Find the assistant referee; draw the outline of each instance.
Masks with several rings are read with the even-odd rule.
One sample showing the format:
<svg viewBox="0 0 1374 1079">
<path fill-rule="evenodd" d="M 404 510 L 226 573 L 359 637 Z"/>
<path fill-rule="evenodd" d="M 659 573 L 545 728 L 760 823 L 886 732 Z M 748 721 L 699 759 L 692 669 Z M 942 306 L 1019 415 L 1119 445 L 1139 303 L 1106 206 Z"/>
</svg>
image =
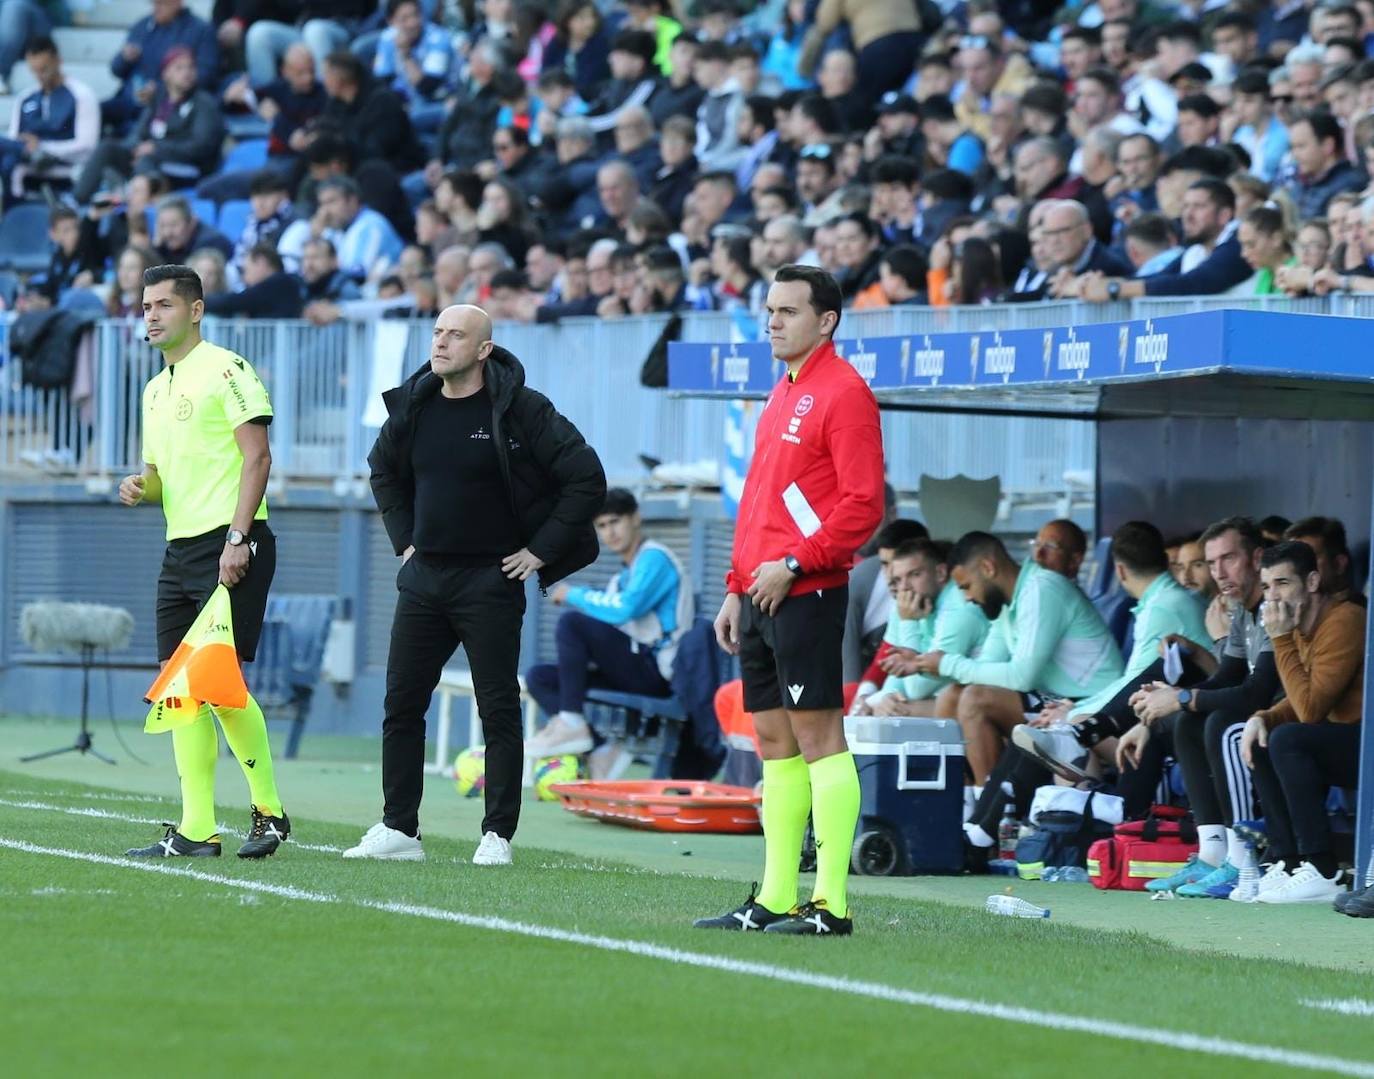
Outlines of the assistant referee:
<svg viewBox="0 0 1374 1079">
<path fill-rule="evenodd" d="M 267 435 L 273 412 L 265 387 L 244 358 L 201 339 L 200 324 L 204 311 L 202 283 L 196 272 L 182 265 L 160 265 L 144 271 L 143 309 L 148 343 L 163 353 L 165 366 L 144 388 L 142 403 L 144 473 L 124 477 L 118 491 L 122 504 L 161 503 L 165 515 L 167 545 L 157 586 L 156 625 L 159 660 L 165 665 L 220 582 L 230 589 L 234 642 L 243 663 L 254 659 L 276 561 L 275 537 L 268 527 L 265 493 L 271 462 Z M 248 782 L 252 799 L 250 835 L 237 854 L 247 859 L 272 855 L 291 830 L 278 795 L 263 711 L 251 695 L 242 709 L 204 706 L 194 721 L 171 731 L 183 798 L 182 821 L 155 844 L 126 852 L 139 857 L 220 856 L 221 848 L 214 808 L 214 781 L 218 743 L 213 720 L 216 716 Z"/>
</svg>

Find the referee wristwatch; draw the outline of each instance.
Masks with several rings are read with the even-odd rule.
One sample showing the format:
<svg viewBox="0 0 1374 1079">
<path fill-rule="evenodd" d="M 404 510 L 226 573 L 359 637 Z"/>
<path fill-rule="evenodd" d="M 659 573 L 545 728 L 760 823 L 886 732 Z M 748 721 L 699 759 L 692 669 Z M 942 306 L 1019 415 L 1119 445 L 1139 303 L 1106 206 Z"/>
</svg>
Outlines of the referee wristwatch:
<svg viewBox="0 0 1374 1079">
<path fill-rule="evenodd" d="M 786 568 L 790 572 L 795 576 L 799 577 L 804 573 L 801 565 L 797 558 L 793 555 L 789 554 L 784 557 L 783 561 Z"/>
<path fill-rule="evenodd" d="M 226 539 L 227 545 L 236 547 L 244 545 L 247 541 L 247 537 L 245 533 L 234 528 L 230 528 L 227 533 Z"/>
</svg>

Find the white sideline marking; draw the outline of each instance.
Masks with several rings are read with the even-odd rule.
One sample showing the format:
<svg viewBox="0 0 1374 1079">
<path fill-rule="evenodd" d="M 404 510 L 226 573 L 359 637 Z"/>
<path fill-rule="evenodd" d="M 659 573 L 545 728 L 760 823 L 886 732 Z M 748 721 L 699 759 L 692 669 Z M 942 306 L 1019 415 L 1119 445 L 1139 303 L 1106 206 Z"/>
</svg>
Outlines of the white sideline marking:
<svg viewBox="0 0 1374 1079">
<path fill-rule="evenodd" d="M 36 801 L 18 801 L 0 798 L 0 806 L 29 810 L 56 812 L 69 815 L 112 820 L 129 823 L 156 825 L 160 826 L 164 823 L 161 819 L 139 817 L 115 813 L 90 807 L 64 807 Z M 339 853 L 344 849 L 336 846 L 310 844 L 288 839 L 289 844 L 300 849 L 331 853 Z M 245 836 L 243 832 L 218 822 L 216 827 L 222 832 L 238 836 Z"/>
<path fill-rule="evenodd" d="M 1118 1022 L 944 995 L 919 992 L 895 986 L 809 972 L 781 966 L 671 948 L 633 940 L 620 939 L 420 905 L 352 898 L 249 879 L 235 878 L 160 862 L 140 862 L 95 853 L 41 846 L 0 836 L 0 848 L 126 869 L 202 880 L 210 883 L 304 902 L 339 904 L 639 956 L 680 965 L 754 977 L 826 991 L 1062 1031 L 1103 1036 L 1211 1055 L 1327 1072 L 1365 1079 L 1374 1079 L 1374 1063 Z"/>
<path fill-rule="evenodd" d="M 1374 1001 L 1369 1001 L 1356 998 L 1329 998 L 1327 999 L 1303 999 L 1298 1002 L 1305 1007 L 1352 1016 L 1374 1016 Z"/>
</svg>

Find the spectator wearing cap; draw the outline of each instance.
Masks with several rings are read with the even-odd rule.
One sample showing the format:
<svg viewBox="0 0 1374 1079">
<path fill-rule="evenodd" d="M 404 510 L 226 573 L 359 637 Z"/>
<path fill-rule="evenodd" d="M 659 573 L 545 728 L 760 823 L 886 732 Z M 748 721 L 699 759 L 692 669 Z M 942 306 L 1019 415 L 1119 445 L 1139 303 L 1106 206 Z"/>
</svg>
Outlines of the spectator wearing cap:
<svg viewBox="0 0 1374 1079">
<path fill-rule="evenodd" d="M 1213 295 L 1228 292 L 1249 279 L 1253 272 L 1241 255 L 1234 215 L 1235 195 L 1223 180 L 1207 177 L 1194 181 L 1184 193 L 1181 217 L 1184 229 L 1184 243 L 1203 252 L 1200 261 L 1195 258 L 1191 269 L 1182 270 L 1190 261 L 1186 253 L 1179 272 L 1161 273 L 1143 279 L 1122 280 L 1099 274 L 1088 274 L 1078 279 L 1070 289 L 1062 290 L 1061 295 L 1073 295 L 1090 302 L 1136 298 L 1149 295 Z"/>
<path fill-rule="evenodd" d="M 419 0 L 387 0 L 385 9 L 387 26 L 378 39 L 371 71 L 378 81 L 398 94 L 407 105 L 412 122 L 417 130 L 426 133 L 437 131 L 444 116 L 444 107 L 441 99 L 449 81 L 454 64 L 451 36 L 439 26 L 425 20 Z"/>
<path fill-rule="evenodd" d="M 661 129 L 670 118 L 680 116 L 695 117 L 706 92 L 697 84 L 694 75 L 695 62 L 700 46 L 696 39 L 685 33 L 675 38 L 670 49 L 670 69 L 666 82 L 654 96 L 650 104 L 650 109 L 656 125 Z"/>
<path fill-rule="evenodd" d="M 1335 195 L 1345 191 L 1358 191 L 1365 187 L 1365 176 L 1343 156 L 1344 138 L 1339 121 L 1328 112 L 1314 111 L 1302 115 L 1289 129 L 1290 151 L 1297 172 L 1284 187 L 1297 208 L 1299 219 L 1305 220 L 1324 216 L 1328 204 Z"/>
<path fill-rule="evenodd" d="M 967 35 L 960 39 L 955 59 L 955 67 L 960 77 L 951 95 L 958 118 L 965 129 L 984 139 L 991 133 L 987 112 L 993 93 L 1005 93 L 1020 96 L 1029 85 L 1033 77 L 1030 65 L 1020 54 L 1004 56 L 1000 42 L 982 35 Z"/>
<path fill-rule="evenodd" d="M 901 155 L 918 161 L 924 156 L 924 141 L 920 132 L 920 109 L 913 97 L 897 91 L 889 91 L 879 100 L 876 111 L 876 124 L 866 140 L 866 149 L 872 149 L 867 155 L 871 161 L 886 155 Z"/>
<path fill-rule="evenodd" d="M 722 41 L 706 41 L 699 49 L 693 74 L 705 95 L 697 111 L 697 134 L 695 154 L 703 170 L 733 169 L 745 153 L 738 140 L 738 114 L 744 107 L 743 95 L 729 70 L 729 49 Z"/>
<path fill-rule="evenodd" d="M 1268 76 L 1261 70 L 1242 70 L 1232 85 L 1232 113 L 1236 122 L 1230 139 L 1251 155 L 1251 172 L 1271 184 L 1279 175 L 1289 150 L 1288 128 L 1274 115 Z"/>
<path fill-rule="evenodd" d="M 1162 214 L 1153 212 L 1140 214 L 1124 229 L 1124 247 L 1128 260 L 1135 269 L 1134 277 L 1145 278 L 1160 273 L 1176 271 L 1183 253 L 1173 222 Z"/>
<path fill-rule="evenodd" d="M 698 172 L 698 164 L 693 151 L 696 137 L 696 126 L 693 120 L 685 116 L 673 116 L 664 123 L 659 140 L 659 151 L 662 163 L 654 175 L 649 190 L 651 199 L 675 221 L 681 219 L 685 202 L 694 185 Z"/>
<path fill-rule="evenodd" d="M 810 75 L 830 34 L 844 24 L 858 54 L 861 92 L 866 101 L 874 101 L 884 93 L 901 87 L 911 72 L 912 58 L 919 55 L 929 34 L 938 28 L 934 25 L 926 25 L 925 14 L 929 9 L 921 5 L 867 0 L 821 0 L 812 26 L 806 34 L 797 64 L 799 75 Z"/>
<path fill-rule="evenodd" d="M 196 61 L 191 49 L 177 45 L 164 53 L 160 87 L 140 116 L 130 136 L 123 140 L 104 139 L 85 163 L 74 186 L 73 195 L 79 203 L 86 204 L 98 190 L 108 169 L 126 178 L 131 173 L 160 173 L 182 187 L 214 169 L 219 159 L 224 127 L 218 103 L 212 95 L 198 88 Z"/>
<path fill-rule="evenodd" d="M 563 0 L 557 11 L 555 35 L 545 48 L 543 56 L 543 70 L 562 69 L 572 76 L 578 93 L 585 101 L 594 97 L 598 87 L 610 76 L 609 61 L 609 40 L 598 5 L 592 0 Z"/>
<path fill-rule="evenodd" d="M 972 177 L 978 173 L 987 157 L 983 140 L 964 126 L 948 98 L 932 97 L 923 101 L 921 107 L 921 132 L 925 146 L 927 167 L 954 169 Z"/>
<path fill-rule="evenodd" d="M 648 31 L 629 29 L 618 32 L 612 40 L 609 54 L 610 78 L 603 83 L 599 92 L 589 101 L 587 117 L 598 136 L 614 129 L 621 111 L 627 108 L 648 106 L 661 84 L 661 79 L 653 62 L 656 46 L 654 37 Z"/>
<path fill-rule="evenodd" d="M 185 8 L 183 0 L 153 0 L 151 14 L 135 22 L 130 28 L 123 45 L 111 60 L 110 70 L 121 83 L 119 90 L 101 105 L 104 122 L 121 134 L 153 100 L 161 86 L 166 54 L 173 48 L 186 48 L 193 56 L 198 88 L 212 93 L 218 80 L 219 50 L 214 30 L 209 24 Z"/>
<path fill-rule="evenodd" d="M 871 168 L 870 175 L 872 198 L 869 215 L 880 225 L 885 243 L 914 242 L 921 232 L 920 210 L 917 201 L 920 188 L 919 171 L 914 158 L 897 155 L 889 155 L 878 159 Z"/>
<path fill-rule="evenodd" d="M 857 294 L 851 306 L 855 309 L 877 308 L 907 304 L 924 304 L 927 299 L 924 287 L 928 270 L 926 259 L 918 247 L 907 243 L 883 250 L 879 261 L 879 280 Z"/>
<path fill-rule="evenodd" d="M 205 314 L 224 317 L 277 318 L 300 318 L 305 305 L 305 283 L 299 276 L 285 270 L 280 254 L 269 241 L 254 245 L 248 252 L 242 270 L 243 291 L 237 292 L 222 292 L 205 297 Z"/>
</svg>

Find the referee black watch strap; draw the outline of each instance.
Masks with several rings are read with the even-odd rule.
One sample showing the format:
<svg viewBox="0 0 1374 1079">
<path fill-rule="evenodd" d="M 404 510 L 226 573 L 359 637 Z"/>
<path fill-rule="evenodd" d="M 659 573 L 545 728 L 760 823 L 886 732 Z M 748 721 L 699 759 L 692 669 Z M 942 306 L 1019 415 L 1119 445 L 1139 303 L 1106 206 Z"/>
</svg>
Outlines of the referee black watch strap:
<svg viewBox="0 0 1374 1079">
<path fill-rule="evenodd" d="M 783 559 L 784 564 L 789 571 L 795 576 L 799 577 L 803 574 L 803 570 L 799 561 L 794 555 L 788 554 Z"/>
<path fill-rule="evenodd" d="M 229 546 L 241 546 L 247 543 L 247 534 L 234 528 L 230 528 L 227 533 L 226 537 L 226 541 Z"/>
</svg>

